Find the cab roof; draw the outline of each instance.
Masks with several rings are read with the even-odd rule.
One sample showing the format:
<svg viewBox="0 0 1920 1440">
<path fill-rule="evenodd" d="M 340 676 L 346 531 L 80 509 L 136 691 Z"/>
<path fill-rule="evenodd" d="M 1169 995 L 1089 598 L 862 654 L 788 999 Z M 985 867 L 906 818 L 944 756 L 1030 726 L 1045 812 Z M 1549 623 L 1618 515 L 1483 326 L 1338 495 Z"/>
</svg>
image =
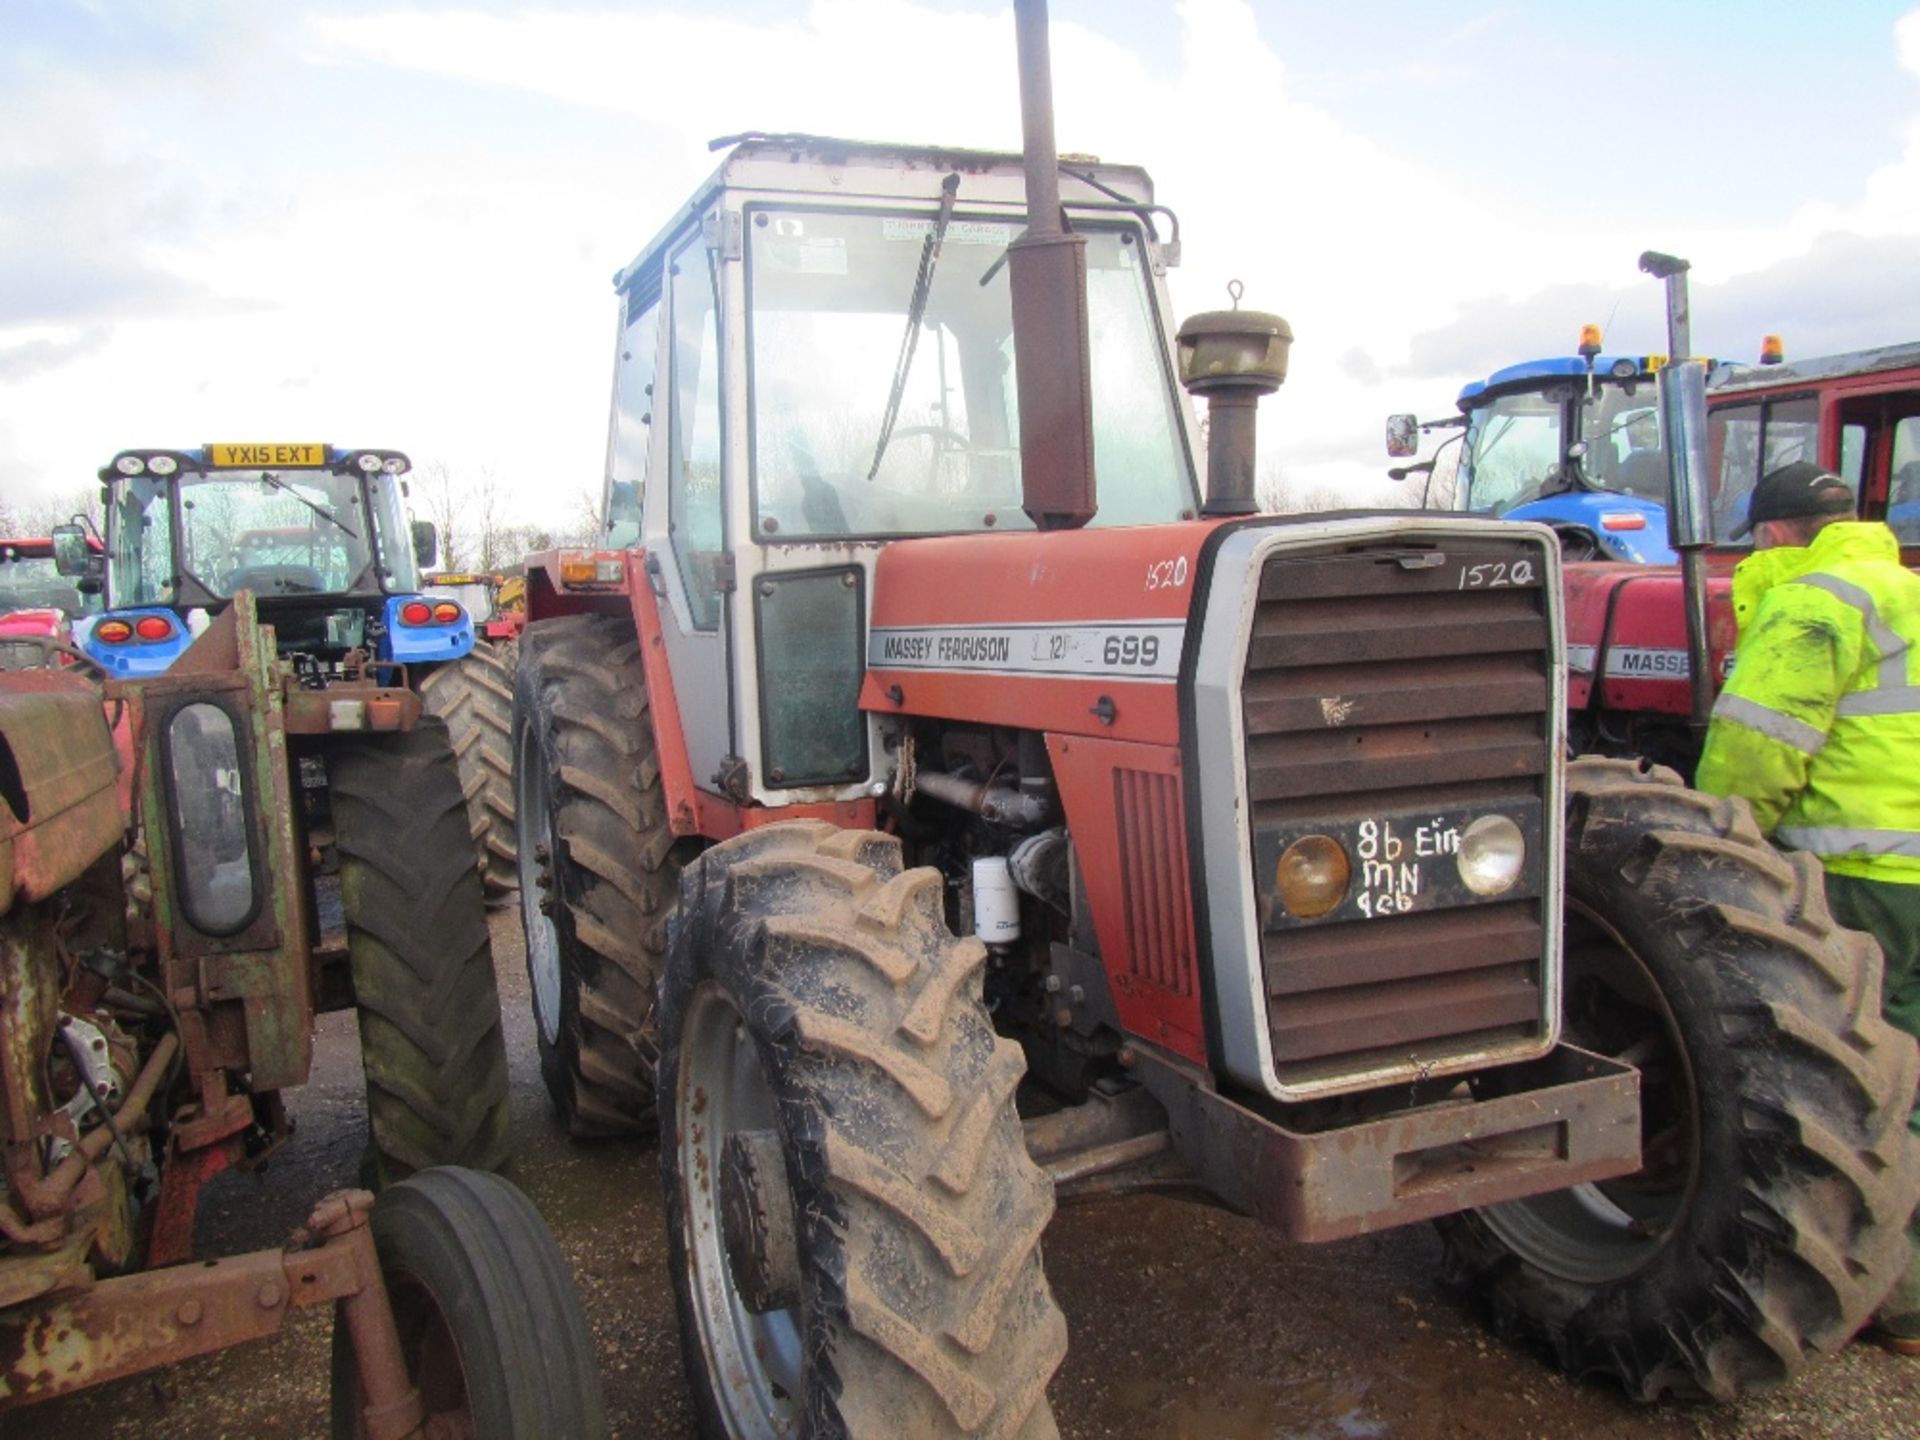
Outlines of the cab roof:
<svg viewBox="0 0 1920 1440">
<path fill-rule="evenodd" d="M 719 166 L 626 266 L 614 276 L 615 289 L 623 289 L 726 190 L 900 201 L 918 206 L 938 203 L 941 180 L 955 171 L 963 177 L 957 205 L 1025 209 L 1024 160 L 1019 153 L 946 146 L 866 141 L 806 134 L 751 131 L 713 141 L 711 148 L 729 150 Z M 1071 210 L 1077 202 L 1111 207 L 1117 199 L 1145 208 L 1154 204 L 1152 180 L 1141 166 L 1107 164 L 1089 156 L 1064 154 L 1059 157 L 1063 204 Z"/>
</svg>

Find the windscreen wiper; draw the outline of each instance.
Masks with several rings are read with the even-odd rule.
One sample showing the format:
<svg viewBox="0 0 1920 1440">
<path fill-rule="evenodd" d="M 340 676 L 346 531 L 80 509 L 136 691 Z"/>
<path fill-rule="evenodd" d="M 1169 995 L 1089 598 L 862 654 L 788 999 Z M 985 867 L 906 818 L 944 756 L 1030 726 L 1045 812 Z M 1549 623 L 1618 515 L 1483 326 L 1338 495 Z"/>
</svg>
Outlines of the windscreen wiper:
<svg viewBox="0 0 1920 1440">
<path fill-rule="evenodd" d="M 941 201 L 935 222 L 924 243 L 914 289 L 908 309 L 907 323 L 874 456 L 867 478 L 871 482 L 878 472 L 895 425 L 930 294 L 932 279 L 955 202 L 961 176 L 956 171 L 943 179 Z"/>
<path fill-rule="evenodd" d="M 336 517 L 330 510 L 324 509 L 270 472 L 261 471 L 261 478 L 263 482 L 293 497 L 316 514 L 339 528 L 351 538 L 358 540 L 357 532 Z"/>
</svg>

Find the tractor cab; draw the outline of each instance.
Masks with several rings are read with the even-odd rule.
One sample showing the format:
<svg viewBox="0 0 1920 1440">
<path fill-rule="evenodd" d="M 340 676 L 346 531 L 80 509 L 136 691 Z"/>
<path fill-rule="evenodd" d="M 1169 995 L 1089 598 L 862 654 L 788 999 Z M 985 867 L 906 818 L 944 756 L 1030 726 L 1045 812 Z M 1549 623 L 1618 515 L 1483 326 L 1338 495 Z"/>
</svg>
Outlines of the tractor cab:
<svg viewBox="0 0 1920 1440">
<path fill-rule="evenodd" d="M 216 444 L 193 450 L 125 450 L 101 471 L 106 517 L 103 573 L 97 576 L 107 609 L 84 626 L 79 637 L 86 651 L 117 677 L 161 674 L 182 652 L 195 634 L 242 590 L 253 593 L 261 619 L 275 627 L 278 650 L 321 672 L 356 651 L 379 663 L 455 660 L 473 647 L 473 622 L 457 602 L 422 595 L 420 565 L 432 561 L 436 541 L 430 524 L 409 524 L 403 500 L 408 457 L 391 450 L 341 450 L 321 444 L 254 445 Z"/>
<path fill-rule="evenodd" d="M 1008 248 L 1026 226 L 1020 156 L 786 136 L 741 136 L 712 177 L 618 276 L 619 316 L 601 552 L 529 566 L 530 613 L 575 605 L 569 594 L 621 588 L 627 558 L 640 546 L 672 671 L 695 782 L 712 795 L 782 804 L 863 796 L 880 757 L 857 703 L 875 566 L 886 542 L 920 536 L 1035 530 L 1023 504 L 1018 371 Z M 1199 502 L 1163 277 L 1173 253 L 1145 171 L 1083 159 L 1062 168 L 1062 204 L 1084 246 L 1091 345 L 1092 434 L 1101 483 L 1096 528 L 1164 524 L 1195 516 Z"/>
<path fill-rule="evenodd" d="M 1453 509 L 1547 524 L 1559 532 L 1570 559 L 1600 558 L 1639 563 L 1672 563 L 1676 557 L 1668 542 L 1665 508 L 1667 463 L 1660 432 L 1654 380 L 1665 356 L 1602 354 L 1597 327 L 1586 327 L 1579 356 L 1526 361 L 1464 386 L 1457 401 L 1464 425 L 1453 497 Z"/>
</svg>

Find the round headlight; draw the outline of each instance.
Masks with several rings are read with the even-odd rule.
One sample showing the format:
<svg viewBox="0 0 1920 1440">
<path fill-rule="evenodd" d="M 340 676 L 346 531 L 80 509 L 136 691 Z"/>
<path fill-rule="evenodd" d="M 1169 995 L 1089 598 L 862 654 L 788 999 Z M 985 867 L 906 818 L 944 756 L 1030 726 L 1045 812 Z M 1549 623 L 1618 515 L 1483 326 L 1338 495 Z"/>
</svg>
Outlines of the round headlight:
<svg viewBox="0 0 1920 1440">
<path fill-rule="evenodd" d="M 1611 368 L 1611 373 L 1614 378 L 1621 379 L 1633 378 L 1638 372 L 1638 365 L 1632 360 L 1623 358 L 1614 362 Z"/>
<path fill-rule="evenodd" d="M 368 473 L 372 473 L 381 469 L 382 465 L 381 457 L 376 454 L 364 453 L 358 457 L 357 463 L 359 468 Z"/>
<path fill-rule="evenodd" d="M 1316 834 L 1303 837 L 1287 847 L 1276 865 L 1275 882 L 1278 895 L 1287 912 L 1298 918 L 1311 919 L 1327 914 L 1342 902 L 1349 886 L 1351 870 L 1349 858 L 1338 842 L 1328 836 Z"/>
<path fill-rule="evenodd" d="M 397 475 L 403 473 L 407 468 L 406 462 L 398 457 L 389 457 L 384 462 L 382 467 L 387 474 Z"/>
<path fill-rule="evenodd" d="M 130 476 L 142 473 L 145 467 L 145 463 L 141 457 L 132 455 L 122 455 L 115 460 L 115 468 L 121 474 Z"/>
<path fill-rule="evenodd" d="M 1524 836 L 1516 823 L 1502 815 L 1486 815 L 1470 823 L 1462 833 L 1456 859 L 1462 880 L 1473 893 L 1485 896 L 1497 895 L 1511 888 L 1519 878 L 1524 865 L 1526 850 Z"/>
<path fill-rule="evenodd" d="M 178 463 L 173 457 L 165 455 L 153 456 L 148 463 L 149 469 L 155 474 L 163 476 L 174 474 L 178 467 Z"/>
</svg>

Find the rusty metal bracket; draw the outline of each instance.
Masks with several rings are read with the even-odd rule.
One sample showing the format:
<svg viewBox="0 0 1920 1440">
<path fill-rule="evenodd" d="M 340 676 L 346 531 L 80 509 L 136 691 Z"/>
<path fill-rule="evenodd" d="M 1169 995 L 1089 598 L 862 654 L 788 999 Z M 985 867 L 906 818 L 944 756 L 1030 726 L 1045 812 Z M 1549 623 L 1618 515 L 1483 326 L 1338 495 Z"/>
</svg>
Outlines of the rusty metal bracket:
<svg viewBox="0 0 1920 1440">
<path fill-rule="evenodd" d="M 419 1396 L 409 1379 L 367 1219 L 373 1197 L 362 1190 L 333 1193 L 320 1202 L 294 1247 L 142 1273 L 92 1284 L 46 1303 L 21 1305 L 0 1314 L 0 1412 L 160 1367 L 278 1332 L 291 1309 L 338 1301 L 359 1362 L 368 1440 L 401 1440 L 420 1431 L 424 1415 Z M 314 1248 L 301 1248 L 310 1238 L 322 1241 Z"/>
</svg>

